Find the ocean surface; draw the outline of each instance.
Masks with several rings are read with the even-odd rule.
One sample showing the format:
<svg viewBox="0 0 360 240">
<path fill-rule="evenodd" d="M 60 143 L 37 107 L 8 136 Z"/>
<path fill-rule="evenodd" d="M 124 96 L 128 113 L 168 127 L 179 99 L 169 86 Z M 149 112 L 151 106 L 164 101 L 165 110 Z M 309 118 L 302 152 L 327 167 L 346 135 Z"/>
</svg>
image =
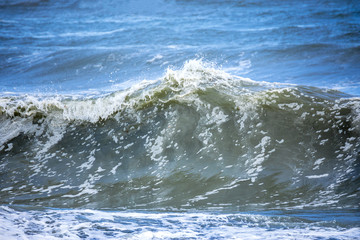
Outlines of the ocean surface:
<svg viewBox="0 0 360 240">
<path fill-rule="evenodd" d="M 228 0 L 156 0 L 152 1 L 78 0 L 61 1 L 49 0 L 0 0 L 0 239 L 281 239 L 360 239 L 360 2 L 343 0 L 302 1 Z"/>
</svg>

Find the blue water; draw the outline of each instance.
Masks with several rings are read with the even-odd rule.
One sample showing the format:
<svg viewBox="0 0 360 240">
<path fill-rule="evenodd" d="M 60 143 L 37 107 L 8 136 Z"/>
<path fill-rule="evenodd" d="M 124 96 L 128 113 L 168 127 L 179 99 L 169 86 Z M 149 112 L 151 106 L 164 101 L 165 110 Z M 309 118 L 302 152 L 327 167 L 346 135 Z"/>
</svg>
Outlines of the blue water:
<svg viewBox="0 0 360 240">
<path fill-rule="evenodd" d="M 160 77 L 169 66 L 179 68 L 189 59 L 200 58 L 215 64 L 228 72 L 258 81 L 282 82 L 336 89 L 355 95 L 360 95 L 360 50 L 359 46 L 360 32 L 360 5 L 358 1 L 214 1 L 143 1 L 1 1 L 0 16 L 0 26 L 1 56 L 0 60 L 1 92 L 30 93 L 41 93 L 45 92 L 58 93 L 100 91 L 109 91 L 128 87 L 132 82 Z"/>
<path fill-rule="evenodd" d="M 261 0 L 226 1 L 214 0 L 133 0 L 127 1 L 101 0 L 71 0 L 65 1 L 45 0 L 0 0 L 0 239 L 296 239 L 360 239 L 360 157 L 360 1 L 341 0 L 303 1 Z"/>
</svg>

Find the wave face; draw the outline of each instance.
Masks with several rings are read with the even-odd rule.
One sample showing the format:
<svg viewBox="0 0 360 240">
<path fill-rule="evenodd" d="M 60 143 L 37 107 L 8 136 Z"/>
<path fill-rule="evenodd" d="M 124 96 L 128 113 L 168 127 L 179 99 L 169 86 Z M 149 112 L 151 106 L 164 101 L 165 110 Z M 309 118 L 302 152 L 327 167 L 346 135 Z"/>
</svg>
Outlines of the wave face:
<svg viewBox="0 0 360 240">
<path fill-rule="evenodd" d="M 292 208 L 358 208 L 360 176 L 360 100 L 335 91 L 302 86 L 257 82 L 228 74 L 197 60 L 187 61 L 180 70 L 168 70 L 163 78 L 157 81 L 144 81 L 126 90 L 95 98 L 42 97 L 8 97 L 0 99 L 0 148 L 1 204 L 11 204 L 63 208 L 120 209 L 219 209 L 246 210 Z"/>
</svg>

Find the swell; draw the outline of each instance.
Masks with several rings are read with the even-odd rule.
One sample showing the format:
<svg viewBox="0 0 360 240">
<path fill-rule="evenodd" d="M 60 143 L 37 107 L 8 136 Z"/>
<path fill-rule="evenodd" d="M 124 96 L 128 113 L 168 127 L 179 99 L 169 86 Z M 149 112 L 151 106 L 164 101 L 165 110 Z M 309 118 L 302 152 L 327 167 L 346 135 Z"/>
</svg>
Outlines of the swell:
<svg viewBox="0 0 360 240">
<path fill-rule="evenodd" d="M 158 81 L 145 81 L 127 90 L 92 99 L 36 98 L 3 98 L 1 102 L 1 193 L 1 204 L 20 204 L 59 207 L 110 208 L 177 208 L 182 209 L 237 208 L 297 208 L 308 207 L 331 208 L 342 207 L 357 208 L 359 200 L 360 100 L 356 98 L 345 98 L 341 92 L 301 86 L 294 86 L 256 82 L 230 75 L 194 59 L 188 62 L 179 70 L 168 70 L 164 77 Z"/>
</svg>

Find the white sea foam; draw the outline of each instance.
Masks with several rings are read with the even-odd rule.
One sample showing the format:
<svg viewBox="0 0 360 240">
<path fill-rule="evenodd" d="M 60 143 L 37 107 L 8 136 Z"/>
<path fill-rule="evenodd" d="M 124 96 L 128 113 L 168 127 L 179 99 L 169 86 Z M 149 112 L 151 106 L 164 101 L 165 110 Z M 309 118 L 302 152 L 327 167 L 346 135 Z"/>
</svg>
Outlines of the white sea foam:
<svg viewBox="0 0 360 240">
<path fill-rule="evenodd" d="M 328 177 L 330 175 L 328 174 L 323 174 L 321 175 L 313 175 L 305 176 L 309 179 L 313 179 L 320 178 Z"/>
<path fill-rule="evenodd" d="M 0 207 L 0 228 L 3 239 L 80 239 L 84 238 L 105 239 L 172 239 L 176 238 L 187 239 L 300 239 L 328 239 L 332 238 L 341 239 L 360 239 L 360 227 L 343 228 L 328 225 L 320 222 L 310 223 L 286 216 L 270 216 L 258 214 L 222 214 L 200 213 L 155 213 L 103 211 L 89 210 L 56 210 L 34 211 L 16 211 L 8 207 Z"/>
</svg>

